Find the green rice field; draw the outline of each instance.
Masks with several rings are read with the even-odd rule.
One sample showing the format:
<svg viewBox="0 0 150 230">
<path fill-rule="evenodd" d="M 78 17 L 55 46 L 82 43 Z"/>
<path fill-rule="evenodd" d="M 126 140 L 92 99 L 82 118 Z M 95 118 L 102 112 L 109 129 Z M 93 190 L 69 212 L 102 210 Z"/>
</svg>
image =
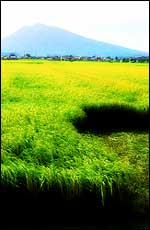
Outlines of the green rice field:
<svg viewBox="0 0 150 230">
<path fill-rule="evenodd" d="M 90 193 L 95 192 L 100 205 L 105 206 L 108 197 L 113 197 L 118 190 L 122 201 L 127 192 L 132 198 L 130 200 L 132 206 L 144 213 L 149 204 L 149 158 L 148 154 L 149 142 L 149 138 L 147 118 L 149 107 L 149 68 L 148 64 L 132 63 L 112 63 L 79 61 L 73 62 L 62 61 L 30 60 L 9 60 L 7 61 L 2 61 L 1 82 L 1 138 L 2 142 L 1 147 L 1 183 L 3 188 L 11 188 L 18 191 L 23 189 L 30 192 L 55 190 L 59 192 L 68 199 L 81 196 L 85 190 Z M 136 122 L 132 129 L 126 129 L 126 124 L 130 125 Z M 102 108 L 107 108 L 102 116 Z M 108 129 L 105 133 L 105 125 Z M 144 124 L 142 129 L 140 124 Z M 110 128 L 113 123 L 113 129 Z"/>
</svg>

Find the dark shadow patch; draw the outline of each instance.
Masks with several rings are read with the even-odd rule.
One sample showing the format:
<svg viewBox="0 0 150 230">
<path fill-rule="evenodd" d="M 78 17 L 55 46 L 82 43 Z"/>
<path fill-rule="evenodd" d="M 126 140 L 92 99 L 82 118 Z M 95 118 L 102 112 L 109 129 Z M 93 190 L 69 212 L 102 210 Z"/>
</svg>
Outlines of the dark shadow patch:
<svg viewBox="0 0 150 230">
<path fill-rule="evenodd" d="M 95 191 L 91 192 L 87 191 L 86 188 L 83 190 L 81 195 L 70 200 L 67 200 L 56 188 L 50 191 L 30 193 L 23 189 L 19 190 L 7 188 L 1 190 L 1 194 L 2 200 L 1 207 L 3 211 L 2 214 L 2 223 L 4 223 L 6 227 L 9 226 L 33 226 L 37 227 L 42 226 L 52 226 L 59 225 L 59 229 L 64 229 L 60 226 L 78 226 L 93 225 L 100 226 L 103 230 L 109 223 L 111 227 L 112 226 L 118 224 L 123 226 L 126 222 L 130 223 L 137 219 L 141 218 L 143 223 L 147 223 L 148 218 L 147 211 L 143 214 L 137 213 L 133 210 L 131 206 L 132 196 L 127 190 L 121 189 L 120 191 L 117 189 L 114 191 L 113 196 L 107 196 L 107 201 L 103 207 Z M 121 193 L 122 195 L 120 198 Z"/>
<path fill-rule="evenodd" d="M 99 134 L 97 133 L 108 134 L 114 132 L 146 132 L 149 130 L 148 123 L 149 125 L 148 118 L 149 114 L 149 110 L 146 110 L 140 111 L 132 107 L 121 105 L 114 104 L 114 105 L 91 106 L 85 106 L 83 109 L 85 116 L 83 117 L 78 117 L 72 121 L 73 125 L 77 128 L 78 132 L 83 133 L 92 133 Z"/>
</svg>

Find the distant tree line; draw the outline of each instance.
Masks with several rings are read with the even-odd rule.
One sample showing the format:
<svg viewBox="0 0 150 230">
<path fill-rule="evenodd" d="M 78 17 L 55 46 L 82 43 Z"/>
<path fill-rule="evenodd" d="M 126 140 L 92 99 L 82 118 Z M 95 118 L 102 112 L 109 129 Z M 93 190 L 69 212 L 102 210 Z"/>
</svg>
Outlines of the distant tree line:
<svg viewBox="0 0 150 230">
<path fill-rule="evenodd" d="M 37 59 L 50 60 L 61 61 L 84 61 L 82 60 L 89 61 L 95 61 L 112 62 L 132 62 L 132 63 L 136 62 L 145 63 L 149 63 L 149 56 L 127 57 L 117 57 L 113 58 L 109 56 L 105 57 L 97 56 L 83 56 L 65 55 L 61 56 L 57 55 L 37 56 L 34 56 L 29 53 L 27 53 L 22 56 L 20 56 L 15 53 L 11 53 L 8 55 L 1 55 L 1 59 L 4 60 L 8 60 L 25 59 Z"/>
</svg>

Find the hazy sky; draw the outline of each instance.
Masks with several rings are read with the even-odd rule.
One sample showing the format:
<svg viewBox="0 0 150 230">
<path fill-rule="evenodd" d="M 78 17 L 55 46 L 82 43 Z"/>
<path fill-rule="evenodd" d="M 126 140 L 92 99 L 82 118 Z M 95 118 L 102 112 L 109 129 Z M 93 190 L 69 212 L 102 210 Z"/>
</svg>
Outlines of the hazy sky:
<svg viewBox="0 0 150 230">
<path fill-rule="evenodd" d="M 33 25 L 37 23 L 41 23 L 46 25 L 55 26 L 62 28 L 81 35 L 90 38 L 97 40 L 119 45 L 126 47 L 145 51 L 149 51 L 149 1 L 1 1 L 1 32 L 2 38 L 16 31 L 22 27 L 26 25 Z"/>
</svg>

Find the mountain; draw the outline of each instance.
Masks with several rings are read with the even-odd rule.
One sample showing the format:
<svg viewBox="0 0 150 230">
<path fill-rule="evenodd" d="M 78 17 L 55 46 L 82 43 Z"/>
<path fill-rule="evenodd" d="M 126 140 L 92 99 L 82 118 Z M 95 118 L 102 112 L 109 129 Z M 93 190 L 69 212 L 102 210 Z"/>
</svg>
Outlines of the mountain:
<svg viewBox="0 0 150 230">
<path fill-rule="evenodd" d="M 28 53 L 35 56 L 58 55 L 66 55 L 87 56 L 102 56 L 104 57 L 109 56 L 113 57 L 118 56 L 118 57 L 137 56 L 148 56 L 148 53 L 136 50 L 134 50 L 119 46 L 111 44 L 90 39 L 56 27 L 43 25 L 44 24 L 38 24 L 31 26 L 25 26 L 9 36 L 6 37 L 1 40 L 1 54 L 5 52 L 5 53 L 10 52 L 16 52 L 20 54 L 20 55 L 24 55 L 24 53 Z"/>
</svg>

